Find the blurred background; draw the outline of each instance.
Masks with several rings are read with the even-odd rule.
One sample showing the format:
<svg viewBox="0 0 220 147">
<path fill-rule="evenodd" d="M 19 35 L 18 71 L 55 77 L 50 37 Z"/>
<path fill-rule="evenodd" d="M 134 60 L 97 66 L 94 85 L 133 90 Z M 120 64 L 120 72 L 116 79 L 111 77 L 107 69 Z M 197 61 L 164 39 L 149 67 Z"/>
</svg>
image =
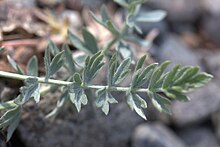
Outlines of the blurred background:
<svg viewBox="0 0 220 147">
<path fill-rule="evenodd" d="M 28 103 L 23 112 L 21 122 L 19 126 L 8 145 L 5 144 L 3 135 L 1 135 L 0 146 L 25 147 L 133 147 L 220 147 L 220 39 L 220 0 L 148 0 L 148 2 L 142 6 L 141 11 L 147 11 L 159 9 L 167 11 L 167 16 L 163 21 L 156 23 L 141 23 L 139 24 L 144 33 L 140 36 L 144 38 L 153 30 L 157 32 L 152 47 L 148 50 L 154 62 L 162 62 L 165 60 L 170 60 L 174 63 L 179 63 L 186 65 L 200 66 L 201 70 L 213 74 L 215 78 L 206 86 L 189 95 L 192 101 L 185 103 L 175 102 L 172 106 L 172 115 L 160 113 L 149 103 L 146 112 L 148 121 L 144 121 L 136 114 L 130 110 L 124 99 L 124 95 L 120 93 L 115 93 L 122 103 L 111 106 L 110 114 L 106 116 L 99 110 L 90 105 L 85 107 L 79 114 L 75 112 L 70 108 L 66 109 L 53 120 L 45 120 L 44 116 L 53 109 L 56 104 L 56 100 L 59 93 L 57 92 L 43 96 L 42 101 L 37 105 L 33 103 Z M 50 38 L 53 41 L 59 46 L 64 43 L 68 43 L 66 30 L 69 29 L 76 34 L 80 35 L 82 27 L 87 27 L 97 38 L 100 46 L 110 38 L 110 33 L 92 20 L 89 11 L 92 11 L 99 16 L 99 9 L 102 4 L 106 4 L 112 18 L 119 26 L 123 22 L 124 10 L 110 0 L 0 0 L 0 46 L 4 46 L 6 50 L 4 54 L 0 56 L 0 70 L 14 72 L 9 65 L 5 56 L 9 54 L 24 70 L 30 57 L 35 53 L 42 62 L 45 49 Z M 19 92 L 19 87 L 23 83 L 15 81 L 0 78 L 0 97 L 2 101 L 14 98 Z M 40 61 L 40 73 L 44 73 L 44 65 Z M 73 54 L 77 53 L 76 49 L 70 45 Z"/>
</svg>

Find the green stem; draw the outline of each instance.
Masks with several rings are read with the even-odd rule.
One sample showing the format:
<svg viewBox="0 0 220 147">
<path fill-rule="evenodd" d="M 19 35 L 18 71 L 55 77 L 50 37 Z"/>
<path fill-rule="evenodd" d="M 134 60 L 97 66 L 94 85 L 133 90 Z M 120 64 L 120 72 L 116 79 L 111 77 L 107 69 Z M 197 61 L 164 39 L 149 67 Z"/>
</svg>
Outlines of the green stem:
<svg viewBox="0 0 220 147">
<path fill-rule="evenodd" d="M 56 87 L 58 85 L 63 86 L 67 86 L 73 83 L 71 82 L 59 80 L 57 80 L 49 79 L 46 83 L 45 78 L 41 77 L 35 77 L 24 75 L 23 75 L 12 73 L 1 71 L 0 72 L 0 77 L 10 78 L 13 79 L 20 80 L 24 80 L 30 78 L 37 78 L 39 83 L 54 84 L 55 84 Z M 85 89 L 101 89 L 106 88 L 110 91 L 120 91 L 125 92 L 130 90 L 130 87 L 122 87 L 114 86 L 112 87 L 100 85 L 83 85 L 82 88 Z M 146 88 L 141 88 L 139 89 L 132 89 L 136 92 L 147 92 L 150 90 Z M 40 92 L 43 93 L 50 91 L 52 87 L 48 87 L 48 89 L 45 89 Z M 55 86 L 54 88 L 56 88 Z"/>
<path fill-rule="evenodd" d="M 25 80 L 29 78 L 37 78 L 39 83 L 53 84 L 58 85 L 66 86 L 72 83 L 73 82 L 70 82 L 58 80 L 49 79 L 48 82 L 47 80 L 46 82 L 44 77 L 36 77 L 24 75 L 16 74 L 17 73 L 12 73 L 1 71 L 0 72 L 0 77 L 10 78 L 12 79 L 21 80 Z"/>
<path fill-rule="evenodd" d="M 118 37 L 116 37 L 109 42 L 108 43 L 104 48 L 103 50 L 103 54 L 106 55 L 107 51 L 117 42 L 119 41 Z"/>
</svg>

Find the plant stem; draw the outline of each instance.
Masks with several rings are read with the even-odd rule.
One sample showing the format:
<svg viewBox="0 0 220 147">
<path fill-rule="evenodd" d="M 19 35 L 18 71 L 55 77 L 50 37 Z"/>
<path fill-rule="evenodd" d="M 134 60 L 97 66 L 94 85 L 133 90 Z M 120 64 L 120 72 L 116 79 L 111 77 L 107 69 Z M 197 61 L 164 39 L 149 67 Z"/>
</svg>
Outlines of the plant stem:
<svg viewBox="0 0 220 147">
<path fill-rule="evenodd" d="M 29 78 L 37 78 L 39 83 L 53 84 L 58 85 L 66 86 L 72 83 L 73 82 L 69 82 L 60 80 L 56 80 L 50 79 L 47 81 L 46 82 L 44 77 L 36 77 L 24 75 L 16 74 L 17 73 L 12 73 L 1 71 L 0 72 L 0 77 L 10 78 L 12 79 L 21 80 L 25 80 Z"/>
<path fill-rule="evenodd" d="M 53 84 L 56 86 L 53 88 L 56 88 L 57 85 L 63 86 L 67 86 L 73 83 L 71 82 L 59 80 L 56 80 L 50 79 L 46 82 L 44 77 L 34 77 L 25 75 L 15 74 L 17 73 L 12 73 L 1 71 L 0 72 L 0 77 L 10 78 L 12 79 L 21 80 L 25 80 L 29 78 L 37 78 L 39 83 Z M 82 88 L 85 89 L 101 89 L 105 88 L 109 90 L 110 91 L 120 91 L 125 92 L 130 90 L 130 87 L 124 87 L 114 86 L 112 87 L 100 85 L 83 85 Z M 150 90 L 147 88 L 142 88 L 138 89 L 135 89 L 136 92 L 147 92 Z M 45 93 L 52 89 L 53 87 L 54 86 L 52 86 L 45 89 L 41 90 L 41 93 Z"/>
<path fill-rule="evenodd" d="M 107 51 L 118 41 L 119 41 L 118 37 L 116 37 L 110 41 L 104 48 L 103 50 L 103 54 L 106 55 Z"/>
</svg>

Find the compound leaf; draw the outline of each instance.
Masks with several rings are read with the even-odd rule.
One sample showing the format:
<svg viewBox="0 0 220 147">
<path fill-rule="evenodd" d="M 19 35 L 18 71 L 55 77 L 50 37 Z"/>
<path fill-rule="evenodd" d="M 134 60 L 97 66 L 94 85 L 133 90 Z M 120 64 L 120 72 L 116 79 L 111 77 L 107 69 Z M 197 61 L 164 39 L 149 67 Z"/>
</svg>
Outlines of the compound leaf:
<svg viewBox="0 0 220 147">
<path fill-rule="evenodd" d="M 88 30 L 84 28 L 82 31 L 83 36 L 85 43 L 86 48 L 89 50 L 90 50 L 91 53 L 94 54 L 97 52 L 98 52 L 99 49 L 98 48 L 97 42 L 95 38 Z"/>
<path fill-rule="evenodd" d="M 38 75 L 38 60 L 36 56 L 34 56 L 28 61 L 27 70 L 27 75 L 31 76 L 35 76 L 36 78 Z"/>
<path fill-rule="evenodd" d="M 37 104 L 40 100 L 40 84 L 38 83 L 38 79 L 36 78 L 29 78 L 25 80 L 25 86 L 21 87 L 20 89 L 20 93 L 21 93 L 18 97 L 20 98 L 16 100 L 16 103 L 21 104 L 23 104 L 27 102 L 30 98 L 34 98 L 34 99 Z"/>
<path fill-rule="evenodd" d="M 132 110 L 135 110 L 137 114 L 141 116 L 142 118 L 146 120 L 146 117 L 143 111 L 143 109 L 147 108 L 147 104 L 145 100 L 143 99 L 137 94 L 130 93 L 127 98 L 127 102 L 129 106 Z"/>
<path fill-rule="evenodd" d="M 105 88 L 98 90 L 96 93 L 97 97 L 96 102 L 97 107 L 101 107 L 102 111 L 107 115 L 109 112 L 109 104 L 115 103 L 119 103 L 118 102 L 111 94 L 111 93 L 106 90 L 106 88 Z"/>
<path fill-rule="evenodd" d="M 69 86 L 69 97 L 72 103 L 75 104 L 76 108 L 78 112 L 81 110 L 81 106 L 82 104 L 85 105 L 87 104 L 88 100 L 86 95 L 85 94 L 84 89 L 81 88 L 81 84 L 80 86 L 78 83 L 74 83 L 70 85 Z"/>
<path fill-rule="evenodd" d="M 7 54 L 7 58 L 10 64 L 14 69 L 14 71 L 15 69 L 17 73 L 18 71 L 18 74 L 24 75 L 25 74 L 24 71 L 19 67 L 21 66 L 18 66 L 16 62 L 8 55 Z"/>
<path fill-rule="evenodd" d="M 140 13 L 135 19 L 135 21 L 142 22 L 158 22 L 162 20 L 166 15 L 167 14 L 166 11 L 160 10 L 154 10 L 156 11 L 144 12 Z"/>
</svg>

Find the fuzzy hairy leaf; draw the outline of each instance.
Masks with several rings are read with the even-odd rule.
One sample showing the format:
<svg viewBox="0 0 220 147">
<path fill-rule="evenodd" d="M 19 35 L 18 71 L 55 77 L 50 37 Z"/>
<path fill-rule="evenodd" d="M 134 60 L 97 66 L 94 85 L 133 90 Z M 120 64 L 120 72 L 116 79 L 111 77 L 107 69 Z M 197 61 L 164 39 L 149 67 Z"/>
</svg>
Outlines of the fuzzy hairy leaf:
<svg viewBox="0 0 220 147">
<path fill-rule="evenodd" d="M 40 100 L 40 84 L 38 83 L 38 79 L 36 78 L 29 78 L 25 80 L 25 86 L 21 87 L 20 89 L 20 93 L 21 93 L 18 100 L 17 99 L 16 103 L 21 104 L 23 104 L 27 102 L 30 98 L 34 98 L 34 99 L 37 104 Z"/>
<path fill-rule="evenodd" d="M 150 78 L 149 89 L 155 88 L 154 87 L 160 79 L 163 73 L 166 68 L 170 63 L 170 61 L 166 61 L 160 65 L 154 72 L 152 75 L 151 80 Z"/>
<path fill-rule="evenodd" d="M 71 42 L 73 45 L 74 46 L 78 49 L 90 54 L 91 54 L 91 51 L 88 49 L 87 48 L 83 42 L 75 35 L 71 32 L 69 30 L 68 33 L 68 37 Z"/>
<path fill-rule="evenodd" d="M 134 54 L 132 49 L 131 46 L 130 46 L 127 44 L 120 42 L 119 43 L 117 47 L 117 51 L 121 54 L 119 55 L 123 58 L 121 59 L 125 59 L 129 58 L 133 59 L 133 56 Z M 134 62 L 133 60 L 132 62 Z"/>
<path fill-rule="evenodd" d="M 143 12 L 138 15 L 135 19 L 135 21 L 142 22 L 158 22 L 162 20 L 166 15 L 167 14 L 166 11 L 160 10 L 155 10 L 153 11 L 147 12 Z"/>
<path fill-rule="evenodd" d="M 97 53 L 99 49 L 98 48 L 97 42 L 95 38 L 88 30 L 84 28 L 82 32 L 85 43 L 86 48 L 89 49 L 92 54 L 93 54 Z"/>
<path fill-rule="evenodd" d="M 49 48 L 52 55 L 54 56 L 60 52 L 60 50 L 59 49 L 53 41 L 49 40 L 48 47 Z"/>
<path fill-rule="evenodd" d="M 128 74 L 130 70 L 129 67 L 130 69 L 131 59 L 129 58 L 124 60 L 123 60 L 121 64 L 117 67 L 116 71 L 113 76 L 112 78 L 112 82 L 115 86 L 116 85 L 120 83 L 125 79 Z"/>
<path fill-rule="evenodd" d="M 77 111 L 80 112 L 81 108 L 82 103 L 84 105 L 86 105 L 88 101 L 88 100 L 86 95 L 84 91 L 85 90 L 80 87 L 82 86 L 77 83 L 72 83 L 74 84 L 69 85 L 69 97 L 72 103 L 75 104 Z"/>
<path fill-rule="evenodd" d="M 103 56 L 102 52 L 99 52 L 91 56 L 89 56 L 86 58 L 84 71 L 83 74 L 83 81 L 84 83 L 88 83 L 92 81 L 91 80 L 95 78 L 95 77 L 102 67 L 104 65 L 103 60 Z"/>
<path fill-rule="evenodd" d="M 132 110 L 135 110 L 137 114 L 141 116 L 142 118 L 146 120 L 147 119 L 143 111 L 143 109 L 147 108 L 147 104 L 145 100 L 143 99 L 137 94 L 130 93 L 127 97 L 127 102 L 129 106 Z"/>
<path fill-rule="evenodd" d="M 31 76 L 35 76 L 36 78 L 38 75 L 38 60 L 36 56 L 34 56 L 28 61 L 27 70 L 27 75 Z"/>
<path fill-rule="evenodd" d="M 106 88 L 102 89 L 101 89 L 96 92 L 97 97 L 96 102 L 97 107 L 101 107 L 102 111 L 107 115 L 109 112 L 109 104 L 115 103 L 119 103 L 118 102 L 111 94 L 111 93 L 106 90 Z"/>
<path fill-rule="evenodd" d="M 108 20 L 105 14 L 103 14 L 102 18 L 103 17 L 104 18 L 100 19 L 99 18 L 95 16 L 95 14 L 91 12 L 92 18 L 98 23 L 104 27 L 112 33 L 113 35 L 118 37 L 120 35 L 120 31 L 119 30 L 116 26 L 117 25 L 114 25 L 112 21 L 109 19 Z M 105 12 L 104 13 L 108 14 L 107 13 L 106 9 Z"/>
<path fill-rule="evenodd" d="M 140 88 L 144 83 L 148 82 L 152 75 L 154 71 L 158 64 L 156 63 L 148 65 L 147 67 L 142 70 L 141 69 L 140 64 L 144 64 L 142 63 L 143 58 L 141 58 L 138 62 L 136 68 L 135 68 L 136 70 L 132 78 L 132 87 L 135 88 Z"/>
<path fill-rule="evenodd" d="M 10 64 L 17 73 L 23 75 L 25 74 L 23 70 L 21 69 L 19 65 L 17 65 L 17 63 L 8 55 L 7 54 L 7 58 Z"/>
<path fill-rule="evenodd" d="M 163 82 L 163 89 L 166 89 L 172 86 L 174 79 L 174 78 L 177 73 L 180 66 L 181 65 L 176 65 L 166 76 Z"/>
<path fill-rule="evenodd" d="M 170 110 L 171 101 L 165 97 L 159 94 L 155 93 L 154 93 L 150 91 L 149 93 L 148 91 L 148 96 L 150 97 L 152 102 L 154 106 L 158 111 L 163 112 L 170 114 L 171 114 L 171 108 Z"/>
<path fill-rule="evenodd" d="M 19 106 L 18 106 L 14 108 L 9 110 L 6 112 L 4 114 L 0 119 L 0 129 L 4 129 L 3 130 L 7 129 L 7 141 L 9 141 L 13 133 L 17 127 L 19 123 L 20 119 L 20 111 L 21 107 Z"/>
<path fill-rule="evenodd" d="M 75 65 L 75 61 L 73 59 L 72 54 L 68 46 L 66 45 L 65 45 L 61 48 L 63 48 L 65 57 L 65 65 L 70 73 L 70 74 L 74 74 L 76 70 L 75 67 L 76 69 Z"/>
<path fill-rule="evenodd" d="M 63 66 L 64 62 L 64 51 L 62 51 L 57 54 L 53 57 L 52 61 L 51 62 L 50 50 L 48 47 L 45 52 L 44 62 L 46 71 L 45 81 L 46 81 L 54 74 Z"/>
</svg>

